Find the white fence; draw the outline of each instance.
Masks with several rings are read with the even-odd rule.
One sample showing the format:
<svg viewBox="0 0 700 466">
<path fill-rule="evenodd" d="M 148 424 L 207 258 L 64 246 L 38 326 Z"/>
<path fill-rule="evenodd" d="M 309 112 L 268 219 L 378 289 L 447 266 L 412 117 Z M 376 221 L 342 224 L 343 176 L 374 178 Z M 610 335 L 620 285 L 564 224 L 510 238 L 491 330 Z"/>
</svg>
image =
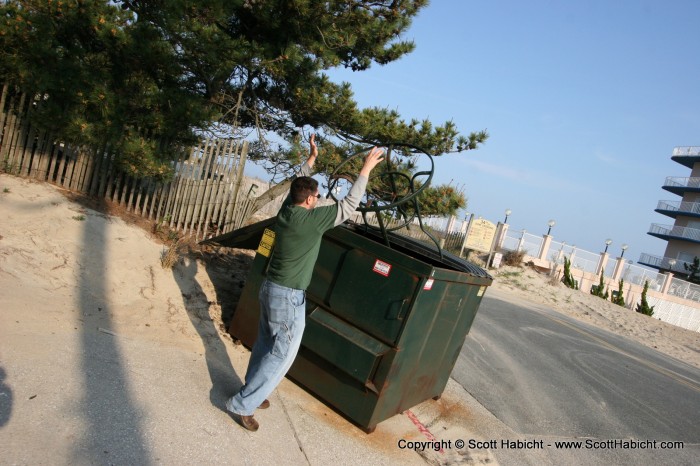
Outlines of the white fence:
<svg viewBox="0 0 700 466">
<path fill-rule="evenodd" d="M 625 282 L 643 286 L 647 280 L 649 283 L 649 288 L 656 291 L 661 291 L 669 275 L 659 273 L 655 270 L 651 269 L 635 264 L 628 262 L 624 269 L 621 277 Z M 700 302 L 700 295 L 695 301 Z M 685 283 L 682 280 L 677 280 Z"/>
<path fill-rule="evenodd" d="M 524 251 L 528 255 L 532 256 L 536 256 L 539 252 L 542 246 L 543 238 L 539 236 L 528 233 L 523 233 L 522 237 L 522 241 L 519 250 Z"/>
<path fill-rule="evenodd" d="M 669 294 L 685 299 L 700 302 L 700 286 L 686 281 L 675 278 L 673 278 L 667 294 Z"/>
<path fill-rule="evenodd" d="M 572 268 L 585 271 L 591 273 L 596 273 L 601 259 L 601 255 L 592 253 L 587 251 L 573 248 L 569 258 Z"/>
<path fill-rule="evenodd" d="M 573 245 L 569 245 L 564 242 L 550 241 L 547 257 L 551 262 L 562 265 L 565 257 L 570 260 L 572 269 L 579 270 L 595 274 L 603 265 L 605 277 L 612 278 L 618 266 L 617 259 L 608 259 L 607 264 L 600 264 L 604 256 L 600 253 L 595 253 L 578 248 Z M 626 282 L 641 286 L 648 280 L 650 288 L 657 291 L 663 289 L 667 275 L 658 273 L 657 270 L 635 264 L 631 261 L 627 261 L 620 272 L 620 278 Z M 529 234 L 524 231 L 507 231 L 501 249 L 527 251 L 526 254 L 534 257 L 539 253 L 543 242 L 543 237 Z M 674 295 L 698 302 L 700 302 L 700 286 L 689 284 L 683 280 L 673 279 L 679 282 L 674 289 Z"/>
<path fill-rule="evenodd" d="M 692 307 L 660 299 L 660 298 L 652 297 L 648 298 L 649 305 L 654 307 L 654 313 L 653 317 L 679 327 L 695 331 L 700 333 L 700 310 Z"/>
</svg>

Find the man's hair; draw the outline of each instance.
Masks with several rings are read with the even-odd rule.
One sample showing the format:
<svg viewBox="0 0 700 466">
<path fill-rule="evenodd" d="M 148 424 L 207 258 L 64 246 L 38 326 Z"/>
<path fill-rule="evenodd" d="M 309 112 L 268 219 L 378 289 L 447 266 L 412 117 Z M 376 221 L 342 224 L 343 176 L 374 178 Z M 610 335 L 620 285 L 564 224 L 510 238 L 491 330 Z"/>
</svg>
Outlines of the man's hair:
<svg viewBox="0 0 700 466">
<path fill-rule="evenodd" d="M 294 178 L 291 185 L 290 192 L 292 203 L 297 205 L 301 204 L 310 196 L 316 193 L 318 186 L 318 182 L 313 178 L 305 176 Z"/>
</svg>

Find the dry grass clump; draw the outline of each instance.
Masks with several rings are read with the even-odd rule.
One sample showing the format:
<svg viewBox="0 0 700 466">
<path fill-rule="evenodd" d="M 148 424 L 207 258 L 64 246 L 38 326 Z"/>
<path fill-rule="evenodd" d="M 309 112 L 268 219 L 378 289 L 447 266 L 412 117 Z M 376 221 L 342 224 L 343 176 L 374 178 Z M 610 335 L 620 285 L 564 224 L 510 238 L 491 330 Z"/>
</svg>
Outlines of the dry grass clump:
<svg viewBox="0 0 700 466">
<path fill-rule="evenodd" d="M 167 269 L 173 268 L 180 258 L 182 254 L 185 249 L 186 241 L 184 238 L 179 238 L 172 241 L 169 247 L 163 248 L 160 259 L 162 268 Z"/>
<path fill-rule="evenodd" d="M 503 256 L 503 264 L 510 266 L 521 266 L 525 253 L 524 251 L 507 251 Z"/>
</svg>

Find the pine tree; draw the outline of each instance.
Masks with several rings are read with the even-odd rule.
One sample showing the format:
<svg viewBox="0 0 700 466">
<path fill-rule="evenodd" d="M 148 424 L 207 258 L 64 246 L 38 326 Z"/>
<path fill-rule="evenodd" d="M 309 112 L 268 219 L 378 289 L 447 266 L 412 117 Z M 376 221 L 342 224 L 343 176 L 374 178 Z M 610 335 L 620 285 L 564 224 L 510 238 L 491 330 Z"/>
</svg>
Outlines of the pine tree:
<svg viewBox="0 0 700 466">
<path fill-rule="evenodd" d="M 700 283 L 700 258 L 695 256 L 691 265 L 689 265 L 686 263 L 683 264 L 686 271 L 688 271 L 688 281 L 695 283 Z"/>
<path fill-rule="evenodd" d="M 566 287 L 573 289 L 578 290 L 578 283 L 573 277 L 570 270 L 571 264 L 570 260 L 564 255 L 564 271 L 562 281 Z"/>
<path fill-rule="evenodd" d="M 436 156 L 475 149 L 489 137 L 485 130 L 462 134 L 450 120 L 438 126 L 428 119 L 406 121 L 392 108 L 359 108 L 348 83 L 333 83 L 325 72 L 339 66 L 362 72 L 374 65 L 386 65 L 413 51 L 415 44 L 402 38 L 427 0 L 350 0 L 338 2 L 259 0 L 251 1 L 205 0 L 194 2 L 161 2 L 138 0 L 60 2 L 40 0 L 8 0 L 0 3 L 0 80 L 39 97 L 32 112 L 33 126 L 49 130 L 73 145 L 116 148 L 122 168 L 136 176 L 165 176 L 171 168 L 170 157 L 180 148 L 209 133 L 241 138 L 253 133 L 259 135 L 249 153 L 249 159 L 263 165 L 277 182 L 291 174 L 307 152 L 302 134 L 313 130 L 322 144 L 315 168 L 320 173 L 330 173 L 346 156 L 370 144 L 409 143 Z M 425 193 L 427 214 L 432 206 L 443 214 L 465 206 L 464 194 L 449 187 L 431 186 Z M 416 172 L 415 152 L 406 148 L 404 156 L 391 170 L 411 174 Z"/>
<path fill-rule="evenodd" d="M 599 283 L 597 286 L 593 286 L 590 293 L 593 295 L 600 297 L 604 299 L 607 299 L 607 291 L 604 292 L 605 285 L 604 284 L 604 269 L 601 271 Z"/>
<path fill-rule="evenodd" d="M 647 299 L 647 293 L 650 281 L 646 280 L 644 285 L 643 290 L 641 297 L 641 301 L 636 308 L 636 312 L 641 313 L 648 316 L 653 316 L 654 306 L 649 306 Z"/>
<path fill-rule="evenodd" d="M 624 280 L 620 278 L 617 296 L 613 295 L 613 296 L 611 300 L 613 303 L 624 307 L 626 305 L 625 300 L 623 294 L 623 290 Z"/>
</svg>

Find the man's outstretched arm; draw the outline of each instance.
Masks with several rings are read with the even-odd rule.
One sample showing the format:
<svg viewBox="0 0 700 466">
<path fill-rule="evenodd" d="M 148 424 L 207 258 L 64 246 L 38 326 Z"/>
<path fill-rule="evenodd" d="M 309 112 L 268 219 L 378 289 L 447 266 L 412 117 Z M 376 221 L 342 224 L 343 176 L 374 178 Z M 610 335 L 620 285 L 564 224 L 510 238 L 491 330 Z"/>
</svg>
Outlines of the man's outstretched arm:
<svg viewBox="0 0 700 466">
<path fill-rule="evenodd" d="M 357 179 L 348 193 L 347 196 L 338 202 L 338 210 L 334 224 L 336 226 L 341 224 L 351 216 L 358 206 L 365 192 L 369 176 L 371 172 L 380 162 L 384 160 L 384 149 L 375 147 L 374 146 L 365 158 L 365 162 L 361 170 Z"/>
<path fill-rule="evenodd" d="M 310 142 L 309 157 L 306 162 L 301 168 L 299 174 L 302 176 L 309 176 L 312 174 L 313 170 L 312 170 L 318 155 L 318 151 L 317 146 L 315 142 L 315 134 L 311 134 L 310 138 Z"/>
</svg>

